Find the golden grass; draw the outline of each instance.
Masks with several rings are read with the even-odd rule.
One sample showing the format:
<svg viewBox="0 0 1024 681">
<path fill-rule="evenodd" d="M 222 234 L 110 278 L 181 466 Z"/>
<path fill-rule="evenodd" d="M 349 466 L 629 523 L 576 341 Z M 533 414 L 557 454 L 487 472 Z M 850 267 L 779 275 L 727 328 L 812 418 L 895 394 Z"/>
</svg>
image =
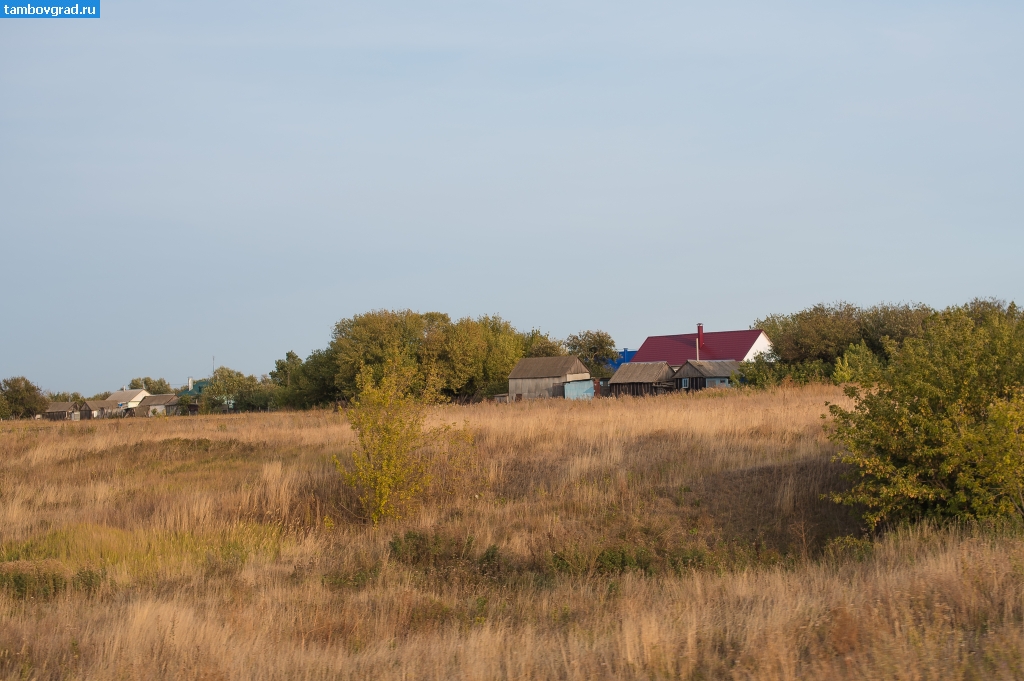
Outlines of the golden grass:
<svg viewBox="0 0 1024 681">
<path fill-rule="evenodd" d="M 766 393 L 728 392 L 577 403 L 559 401 L 438 408 L 432 419 L 468 422 L 477 439 L 478 472 L 455 499 L 429 500 L 407 520 L 372 528 L 351 517 L 352 494 L 342 486 L 329 458 L 350 453 L 354 439 L 342 415 L 320 412 L 44 424 L 0 423 L 0 675 L 4 678 L 86 678 L 565 679 L 1020 678 L 1024 673 L 1024 539 L 1014 530 L 912 528 L 872 542 L 827 543 L 858 528 L 846 510 L 821 501 L 820 494 L 842 484 L 821 426 L 825 400 L 844 401 L 837 388 L 814 386 Z"/>
</svg>

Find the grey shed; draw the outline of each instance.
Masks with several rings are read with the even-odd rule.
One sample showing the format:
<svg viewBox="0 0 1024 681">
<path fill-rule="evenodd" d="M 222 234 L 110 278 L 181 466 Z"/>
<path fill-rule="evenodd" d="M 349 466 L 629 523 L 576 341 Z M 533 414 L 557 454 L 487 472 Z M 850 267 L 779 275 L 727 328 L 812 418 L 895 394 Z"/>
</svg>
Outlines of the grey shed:
<svg viewBox="0 0 1024 681">
<path fill-rule="evenodd" d="M 149 395 L 143 398 L 138 407 L 135 408 L 135 414 L 139 416 L 168 415 L 178 415 L 179 399 L 175 394 L 159 394 L 157 395 Z"/>
<path fill-rule="evenodd" d="M 51 402 L 44 413 L 44 417 L 51 420 L 79 420 L 78 407 L 72 402 Z"/>
<path fill-rule="evenodd" d="M 639 396 L 644 395 L 661 394 L 672 389 L 673 385 L 672 381 L 673 371 L 667 362 L 628 362 L 621 365 L 609 381 L 609 387 L 612 395 L 616 396 L 627 395 Z"/>
<path fill-rule="evenodd" d="M 107 418 L 121 414 L 121 411 L 116 400 L 88 400 L 84 402 L 80 412 L 82 419 Z"/>
<path fill-rule="evenodd" d="M 734 360 L 688 360 L 686 364 L 682 365 L 673 377 L 677 389 L 688 390 L 700 390 L 706 387 L 729 387 L 731 383 L 731 377 L 739 373 L 741 362 Z"/>
<path fill-rule="evenodd" d="M 560 389 L 566 382 L 590 379 L 589 369 L 575 356 L 524 358 L 519 361 L 509 376 L 509 401 L 560 396 Z"/>
</svg>

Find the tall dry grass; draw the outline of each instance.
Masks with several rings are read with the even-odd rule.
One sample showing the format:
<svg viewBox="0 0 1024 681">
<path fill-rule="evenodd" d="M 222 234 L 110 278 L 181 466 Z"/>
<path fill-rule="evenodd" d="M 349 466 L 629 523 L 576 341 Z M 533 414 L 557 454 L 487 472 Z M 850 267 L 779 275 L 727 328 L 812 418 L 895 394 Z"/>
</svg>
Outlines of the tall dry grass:
<svg viewBox="0 0 1024 681">
<path fill-rule="evenodd" d="M 392 678 L 396 679 L 843 678 L 1020 678 L 1022 671 L 1024 540 L 1013 529 L 908 529 L 873 542 L 828 540 L 858 532 L 850 513 L 819 498 L 842 483 L 821 425 L 825 402 L 845 399 L 835 388 L 809 387 L 764 393 L 737 392 L 574 403 L 561 401 L 438 408 L 434 420 L 468 422 L 476 435 L 478 466 L 455 498 L 429 499 L 407 520 L 374 528 L 360 522 L 329 458 L 352 451 L 353 437 L 342 416 L 328 413 L 291 413 L 65 424 L 0 423 L 0 670 L 5 678 Z"/>
</svg>

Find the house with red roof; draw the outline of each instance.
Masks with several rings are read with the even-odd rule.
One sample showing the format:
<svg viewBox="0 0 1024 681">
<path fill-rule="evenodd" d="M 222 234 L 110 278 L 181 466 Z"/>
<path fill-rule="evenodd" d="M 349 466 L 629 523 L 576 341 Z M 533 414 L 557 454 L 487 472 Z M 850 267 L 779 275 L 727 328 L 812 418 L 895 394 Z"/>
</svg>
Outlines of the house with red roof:
<svg viewBox="0 0 1024 681">
<path fill-rule="evenodd" d="M 705 332 L 702 324 L 697 324 L 697 333 L 648 337 L 633 357 L 631 362 L 666 362 L 670 365 L 678 368 L 690 360 L 721 360 L 750 361 L 759 354 L 771 351 L 772 345 L 766 334 L 758 329 L 731 331 L 717 331 Z"/>
</svg>

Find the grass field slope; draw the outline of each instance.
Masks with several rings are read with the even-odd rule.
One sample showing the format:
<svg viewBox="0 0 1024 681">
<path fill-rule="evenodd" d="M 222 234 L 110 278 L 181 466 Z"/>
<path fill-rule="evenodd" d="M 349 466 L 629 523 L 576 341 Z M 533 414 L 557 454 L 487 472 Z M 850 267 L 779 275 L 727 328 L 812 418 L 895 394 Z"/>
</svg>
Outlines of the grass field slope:
<svg viewBox="0 0 1024 681">
<path fill-rule="evenodd" d="M 436 408 L 430 420 L 468 425 L 476 440 L 475 458 L 456 484 L 427 499 L 403 521 L 371 526 L 354 517 L 355 500 L 331 461 L 349 459 L 356 441 L 342 413 L 306 412 L 66 423 L 4 422 L 0 428 L 0 677 L 12 679 L 1012 679 L 1024 677 L 1024 535 L 1014 526 L 906 528 L 865 540 L 851 511 L 821 498 L 844 484 L 821 418 L 827 401 L 846 403 L 838 387 L 812 386 L 757 392 L 739 390 L 583 403 L 558 400 Z"/>
</svg>

